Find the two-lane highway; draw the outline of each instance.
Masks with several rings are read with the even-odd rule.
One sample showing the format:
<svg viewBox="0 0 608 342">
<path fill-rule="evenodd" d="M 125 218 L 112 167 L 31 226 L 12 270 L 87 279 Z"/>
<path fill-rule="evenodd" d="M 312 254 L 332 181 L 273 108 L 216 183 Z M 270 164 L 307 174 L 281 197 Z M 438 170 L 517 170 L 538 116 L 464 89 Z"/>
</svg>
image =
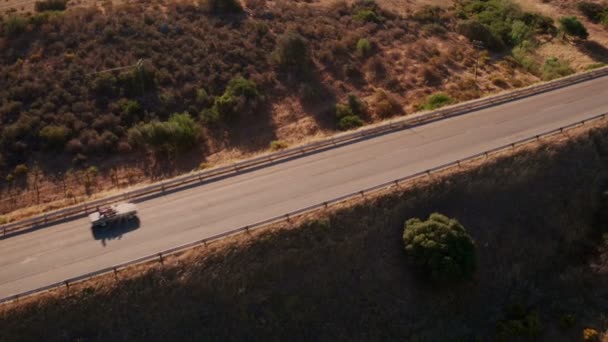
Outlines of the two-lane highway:
<svg viewBox="0 0 608 342">
<path fill-rule="evenodd" d="M 265 219 L 415 173 L 524 138 L 597 115 L 608 111 L 608 76 L 598 79 L 457 117 L 428 124 L 333 149 L 150 200 L 139 204 L 140 226 L 122 236 L 103 241 L 94 238 L 86 219 L 75 220 L 0 241 L 0 298 L 36 288 L 144 256 Z"/>
</svg>

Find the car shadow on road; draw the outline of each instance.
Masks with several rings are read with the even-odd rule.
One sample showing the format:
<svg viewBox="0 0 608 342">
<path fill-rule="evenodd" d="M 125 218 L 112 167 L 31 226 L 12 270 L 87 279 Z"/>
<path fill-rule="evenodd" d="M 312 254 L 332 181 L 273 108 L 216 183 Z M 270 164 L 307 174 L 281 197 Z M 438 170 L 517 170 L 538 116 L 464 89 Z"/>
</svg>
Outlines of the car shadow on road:
<svg viewBox="0 0 608 342">
<path fill-rule="evenodd" d="M 134 218 L 132 219 L 124 220 L 111 223 L 104 227 L 91 227 L 92 234 L 95 240 L 100 240 L 103 247 L 105 247 L 110 240 L 118 240 L 122 239 L 123 235 L 131 232 L 135 230 L 139 229 L 141 224 L 139 218 Z"/>
</svg>

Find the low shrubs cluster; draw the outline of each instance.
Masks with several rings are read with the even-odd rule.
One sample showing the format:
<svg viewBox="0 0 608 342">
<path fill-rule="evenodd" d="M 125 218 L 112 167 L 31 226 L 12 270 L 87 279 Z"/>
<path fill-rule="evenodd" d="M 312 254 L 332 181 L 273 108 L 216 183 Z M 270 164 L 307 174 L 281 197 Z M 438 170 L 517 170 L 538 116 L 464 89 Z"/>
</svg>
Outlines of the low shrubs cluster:
<svg viewBox="0 0 608 342">
<path fill-rule="evenodd" d="M 562 61 L 555 57 L 549 57 L 545 62 L 542 68 L 542 78 L 547 81 L 562 77 L 567 76 L 575 72 L 570 66 L 568 62 Z"/>
<path fill-rule="evenodd" d="M 520 6 L 509 0 L 466 0 L 458 3 L 457 9 L 459 18 L 458 31 L 470 39 L 481 41 L 486 48 L 495 51 L 500 51 L 517 45 L 537 34 L 555 34 L 555 27 L 551 18 L 538 14 L 523 11 Z"/>
<path fill-rule="evenodd" d="M 257 13 L 240 16 L 240 2 L 235 0 L 206 0 L 195 4 L 167 3 L 162 11 L 155 10 L 148 1 L 105 8 L 103 13 L 96 8 L 77 8 L 59 15 L 49 0 L 38 6 L 42 13 L 8 15 L 0 18 L 0 36 L 6 47 L 0 54 L 0 171 L 6 175 L 15 165 L 41 158 L 32 151 L 51 149 L 67 160 L 84 160 L 91 155 L 102 158 L 107 154 L 126 154 L 132 150 L 128 132 L 135 127 L 149 133 L 171 131 L 166 129 L 171 113 L 189 112 L 196 123 L 209 126 L 201 133 L 213 138 L 227 134 L 214 134 L 213 130 L 239 130 L 245 127 L 238 121 L 250 113 L 267 114 L 262 104 L 292 95 L 295 87 L 306 101 L 322 101 L 328 92 L 324 83 L 316 78 L 316 57 L 323 65 L 357 72 L 366 57 L 372 53 L 376 42 L 386 47 L 395 43 L 391 30 L 405 33 L 411 28 L 406 20 L 388 14 L 371 1 L 337 5 L 329 11 L 284 4 L 270 7 L 261 2 L 249 3 Z M 371 26 L 364 15 L 365 23 L 355 17 L 355 13 L 368 10 L 382 20 L 382 30 Z M 344 127 L 360 125 L 360 120 L 344 119 Z M 275 51 L 269 59 L 267 51 Z"/>
<path fill-rule="evenodd" d="M 148 123 L 137 125 L 129 130 L 128 135 L 130 143 L 134 146 L 144 148 L 148 148 L 156 152 L 182 152 L 195 145 L 199 134 L 197 125 L 193 118 L 187 113 L 173 113 L 167 121 L 152 121 Z"/>
<path fill-rule="evenodd" d="M 573 36 L 582 39 L 588 39 L 589 34 L 586 28 L 583 23 L 578 20 L 575 16 L 567 16 L 559 19 L 560 28 L 565 35 Z"/>
<path fill-rule="evenodd" d="M 212 107 L 204 109 L 201 114 L 201 118 L 204 123 L 214 123 L 221 119 L 229 121 L 235 119 L 241 114 L 249 114 L 254 113 L 259 106 L 262 98 L 257 88 L 256 84 L 252 81 L 242 77 L 238 77 L 231 80 L 228 84 L 223 94 L 215 99 Z M 206 96 L 201 90 L 197 94 L 197 98 L 199 102 L 205 102 Z"/>
<path fill-rule="evenodd" d="M 408 262 L 425 276 L 434 281 L 449 281 L 465 279 L 472 276 L 477 266 L 476 258 L 475 245 L 472 238 L 458 221 L 437 213 L 429 215 L 428 220 L 424 221 L 417 218 L 413 218 L 406 221 L 403 233 L 403 239 Z"/>
<path fill-rule="evenodd" d="M 427 99 L 425 103 L 419 106 L 420 109 L 425 110 L 434 110 L 445 106 L 453 103 L 454 101 L 450 96 L 444 93 L 437 93 L 431 95 L 427 97 Z"/>
<path fill-rule="evenodd" d="M 347 130 L 355 128 L 362 126 L 365 122 L 360 118 L 367 114 L 367 104 L 361 100 L 354 94 L 349 94 L 348 98 L 346 103 L 340 103 L 336 105 L 335 113 L 338 120 L 338 125 L 341 130 Z"/>
</svg>

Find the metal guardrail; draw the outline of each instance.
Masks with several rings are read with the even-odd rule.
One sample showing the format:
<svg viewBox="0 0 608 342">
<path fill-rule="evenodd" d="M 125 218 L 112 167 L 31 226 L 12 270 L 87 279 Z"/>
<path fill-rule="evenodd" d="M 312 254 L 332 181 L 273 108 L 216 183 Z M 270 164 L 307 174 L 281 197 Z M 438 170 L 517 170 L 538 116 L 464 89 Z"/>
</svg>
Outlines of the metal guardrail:
<svg viewBox="0 0 608 342">
<path fill-rule="evenodd" d="M 113 266 L 105 268 L 76 277 L 35 289 L 10 296 L 0 299 L 0 304 L 6 303 L 64 286 L 69 290 L 70 286 L 89 279 L 106 274 L 113 273 L 117 276 L 119 270 L 135 265 L 155 261 L 163 262 L 166 257 L 180 253 L 190 249 L 216 241 L 229 236 L 267 226 L 274 223 L 284 222 L 302 215 L 322 209 L 360 196 L 364 196 L 424 177 L 429 176 L 436 172 L 441 171 L 457 166 L 507 150 L 550 136 L 562 133 L 567 130 L 584 125 L 589 122 L 606 119 L 608 113 L 604 113 L 594 117 L 526 138 L 461 159 L 404 177 L 345 195 L 320 203 L 252 224 L 244 226 L 219 234 L 143 257 Z"/>
<path fill-rule="evenodd" d="M 130 200 L 154 194 L 163 194 L 169 190 L 220 177 L 275 163 L 324 149 L 360 140 L 365 138 L 397 131 L 410 127 L 471 112 L 477 110 L 568 86 L 608 75 L 608 66 L 595 70 L 562 78 L 549 82 L 531 86 L 507 93 L 462 103 L 431 112 L 404 118 L 387 123 L 349 133 L 342 134 L 299 147 L 293 148 L 247 160 L 230 165 L 185 175 L 153 184 L 149 186 L 93 201 L 46 213 L 24 220 L 17 221 L 0 226 L 1 238 L 6 237 L 15 233 L 71 217 L 86 214 L 95 207 L 109 204 L 119 201 Z"/>
</svg>

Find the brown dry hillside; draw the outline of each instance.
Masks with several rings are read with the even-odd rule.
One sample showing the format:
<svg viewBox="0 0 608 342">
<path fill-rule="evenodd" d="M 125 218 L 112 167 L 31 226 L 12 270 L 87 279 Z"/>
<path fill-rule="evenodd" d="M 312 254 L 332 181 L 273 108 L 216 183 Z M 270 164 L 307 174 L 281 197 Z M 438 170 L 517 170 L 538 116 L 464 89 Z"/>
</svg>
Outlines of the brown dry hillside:
<svg viewBox="0 0 608 342">
<path fill-rule="evenodd" d="M 236 237 L 164 262 L 163 266 L 145 267 L 111 276 L 86 284 L 0 308 L 0 341 L 88 341 L 247 340 L 368 341 L 387 340 L 432 341 L 576 341 L 582 339 L 583 329 L 607 330 L 608 252 L 606 205 L 600 194 L 608 187 L 608 129 L 604 123 L 602 128 L 555 137 L 545 143 L 448 174 L 438 175 L 409 187 L 295 223 Z M 471 234 L 477 245 L 478 269 L 472 281 L 434 286 L 416 275 L 405 263 L 401 237 L 404 219 L 425 216 L 437 211 L 458 219 Z"/>
<path fill-rule="evenodd" d="M 0 24 L 0 214 L 31 205 L 58 201 L 75 202 L 99 191 L 193 170 L 203 162 L 215 164 L 265 151 L 272 141 L 280 141 L 279 147 L 395 116 L 509 89 L 574 72 L 566 67 L 546 74 L 523 66 L 506 53 L 513 43 L 505 40 L 502 52 L 487 50 L 480 53 L 477 85 L 473 79 L 477 53 L 460 28 L 463 18 L 474 19 L 475 13 L 461 6 L 425 7 L 422 2 L 349 1 L 345 2 L 244 1 L 242 11 L 220 5 L 231 0 L 209 0 L 197 2 L 147 1 L 132 3 L 99 2 L 96 7 L 69 4 L 66 12 L 31 12 L 3 13 Z M 518 9 L 509 14 L 527 21 L 533 38 L 542 42 L 554 36 L 547 18 Z M 440 92 L 447 94 L 436 103 L 424 106 L 428 96 Z M 345 105 L 349 94 L 357 110 Z M 123 67 L 128 68 L 101 73 L 95 72 Z M 141 68 L 134 66 L 141 59 Z"/>
</svg>

